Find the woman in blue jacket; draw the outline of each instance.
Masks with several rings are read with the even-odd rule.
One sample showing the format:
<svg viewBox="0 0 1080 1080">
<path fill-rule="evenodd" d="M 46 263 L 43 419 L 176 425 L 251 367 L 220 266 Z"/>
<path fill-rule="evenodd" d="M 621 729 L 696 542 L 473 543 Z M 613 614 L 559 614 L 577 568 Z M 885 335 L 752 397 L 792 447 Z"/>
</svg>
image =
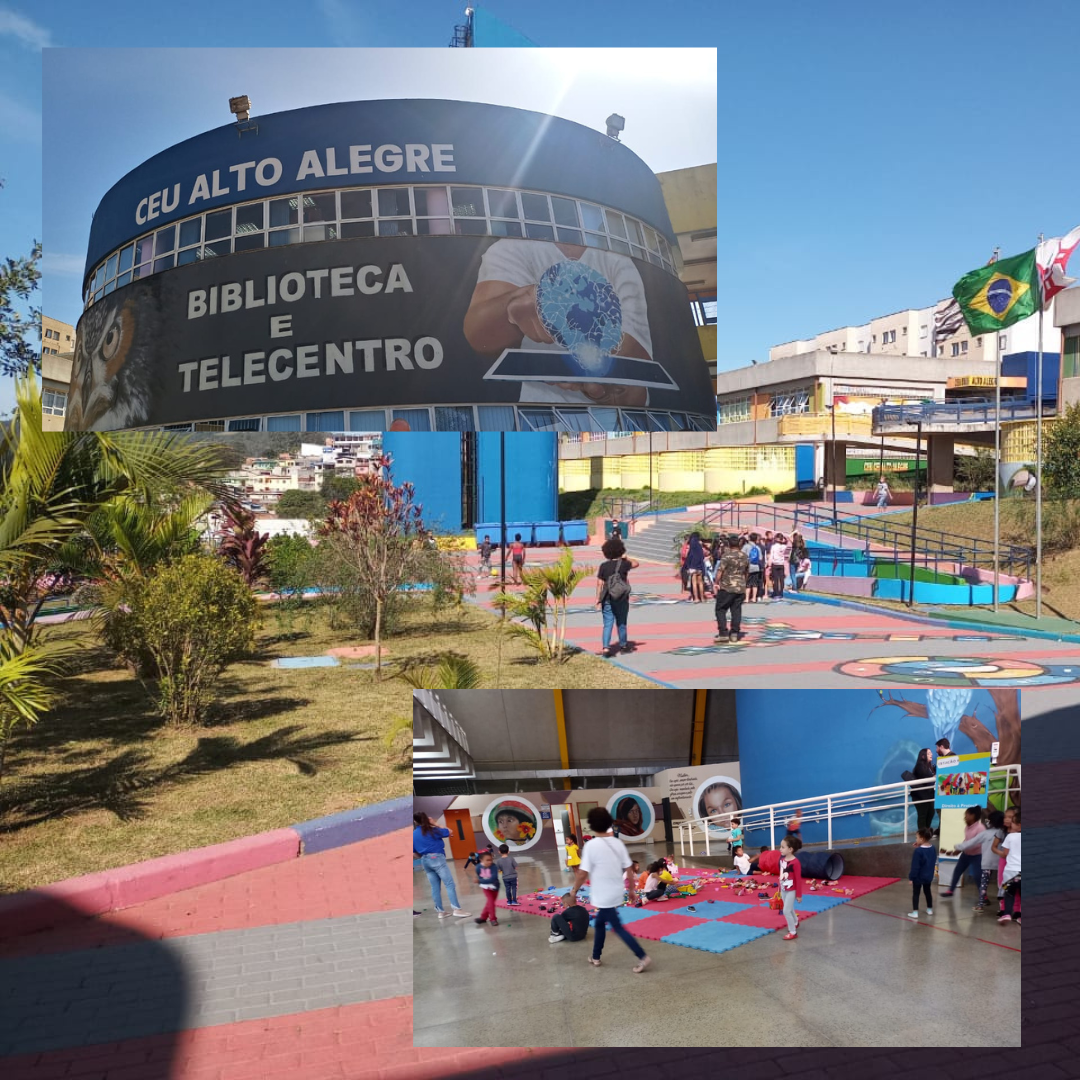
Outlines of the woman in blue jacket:
<svg viewBox="0 0 1080 1080">
<path fill-rule="evenodd" d="M 418 856 L 429 881 L 434 905 L 439 918 L 457 917 L 466 918 L 470 914 L 460 908 L 455 884 L 445 856 L 444 839 L 450 835 L 450 830 L 434 825 L 425 813 L 417 812 L 414 816 L 414 855 Z M 453 912 L 443 910 L 440 882 L 445 885 Z"/>
</svg>

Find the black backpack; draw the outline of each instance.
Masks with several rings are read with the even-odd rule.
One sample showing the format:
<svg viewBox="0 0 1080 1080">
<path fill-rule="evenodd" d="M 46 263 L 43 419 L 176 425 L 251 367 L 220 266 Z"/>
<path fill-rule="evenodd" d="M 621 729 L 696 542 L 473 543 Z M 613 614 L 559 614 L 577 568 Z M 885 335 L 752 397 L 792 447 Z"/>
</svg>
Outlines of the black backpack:
<svg viewBox="0 0 1080 1080">
<path fill-rule="evenodd" d="M 621 559 L 608 561 L 615 563 L 615 570 L 606 580 L 605 592 L 608 599 L 619 600 L 629 595 L 631 590 L 628 582 L 621 572 Z"/>
</svg>

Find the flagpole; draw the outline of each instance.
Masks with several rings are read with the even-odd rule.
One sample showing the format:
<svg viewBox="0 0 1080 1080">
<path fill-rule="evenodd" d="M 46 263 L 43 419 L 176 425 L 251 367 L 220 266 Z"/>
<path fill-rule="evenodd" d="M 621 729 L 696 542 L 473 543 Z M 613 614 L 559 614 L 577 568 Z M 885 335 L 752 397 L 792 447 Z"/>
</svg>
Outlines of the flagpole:
<svg viewBox="0 0 1080 1080">
<path fill-rule="evenodd" d="M 1035 584 L 1036 602 L 1036 620 L 1041 619 L 1042 565 L 1042 417 L 1043 343 L 1043 292 L 1040 275 L 1038 322 L 1037 398 L 1036 415 L 1037 422 L 1036 475 L 1036 578 Z M 1039 244 L 1044 240 L 1040 233 Z"/>
<path fill-rule="evenodd" d="M 993 595 L 993 611 L 998 613 L 999 607 L 1000 543 L 1001 450 L 1000 410 L 1001 406 L 1001 355 L 1000 336 L 995 334 L 996 347 L 995 376 L 995 484 L 993 536 L 994 586 Z"/>
</svg>

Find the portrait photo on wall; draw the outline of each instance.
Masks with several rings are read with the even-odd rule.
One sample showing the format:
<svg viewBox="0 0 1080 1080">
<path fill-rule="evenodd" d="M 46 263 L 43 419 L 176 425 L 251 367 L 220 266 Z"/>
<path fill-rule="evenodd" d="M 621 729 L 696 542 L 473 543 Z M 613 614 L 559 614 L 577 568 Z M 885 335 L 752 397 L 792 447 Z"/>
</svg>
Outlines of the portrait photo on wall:
<svg viewBox="0 0 1080 1080">
<path fill-rule="evenodd" d="M 720 775 L 707 778 L 698 788 L 693 799 L 697 817 L 703 818 L 725 813 L 740 811 L 743 805 L 740 782 L 729 776 Z M 727 840 L 730 831 L 727 823 L 710 822 L 707 828 L 710 836 L 715 839 Z"/>
<path fill-rule="evenodd" d="M 606 807 L 615 822 L 615 827 L 621 837 L 634 837 L 649 836 L 655 822 L 655 816 L 652 804 L 641 792 L 627 789 L 616 792 L 607 802 Z"/>
<path fill-rule="evenodd" d="M 543 826 L 539 810 L 531 801 L 519 796 L 502 796 L 492 801 L 485 809 L 482 819 L 484 833 L 496 847 L 505 843 L 513 851 L 521 851 L 532 847 L 540 838 Z"/>
</svg>

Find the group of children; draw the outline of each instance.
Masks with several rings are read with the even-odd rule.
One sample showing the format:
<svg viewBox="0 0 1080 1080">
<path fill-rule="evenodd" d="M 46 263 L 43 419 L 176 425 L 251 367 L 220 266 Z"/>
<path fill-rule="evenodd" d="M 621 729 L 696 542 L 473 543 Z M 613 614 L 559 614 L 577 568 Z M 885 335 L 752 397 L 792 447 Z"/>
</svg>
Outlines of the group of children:
<svg viewBox="0 0 1080 1080">
<path fill-rule="evenodd" d="M 949 887 L 940 892 L 940 897 L 952 897 L 963 873 L 968 869 L 975 875 L 979 888 L 979 899 L 973 910 L 977 913 L 986 912 L 989 879 L 996 868 L 998 876 L 998 923 L 1021 922 L 1020 906 L 1021 890 L 1021 811 L 1017 808 L 1009 808 L 1005 812 L 976 805 L 965 810 L 965 835 L 954 853 L 959 854 Z M 934 878 L 937 853 L 933 845 L 933 834 L 928 827 L 919 828 L 909 876 L 913 891 L 913 909 L 907 916 L 917 920 L 920 890 L 926 901 L 926 914 L 933 916 L 933 903 L 930 888 Z"/>
<path fill-rule="evenodd" d="M 485 904 L 480 916 L 474 920 L 479 925 L 489 922 L 493 926 L 497 926 L 496 900 L 498 896 L 500 873 L 506 894 L 506 902 L 508 906 L 518 906 L 517 891 L 517 862 L 509 853 L 508 844 L 501 844 L 498 849 L 500 858 L 495 859 L 493 851 L 489 848 L 479 852 L 476 870 L 479 885 L 485 894 Z"/>
<path fill-rule="evenodd" d="M 759 533 L 743 529 L 738 536 L 738 547 L 748 558 L 748 568 L 745 602 L 782 599 L 789 579 L 792 591 L 803 591 L 809 583 L 812 573 L 812 563 L 803 537 L 796 531 L 789 537 L 769 530 Z M 720 562 L 722 543 L 719 536 L 714 536 L 708 547 L 694 547 L 695 533 L 684 541 L 679 555 L 683 589 L 691 593 L 691 601 L 698 601 L 715 594 L 717 570 Z M 700 563 L 700 575 L 695 578 Z"/>
</svg>

